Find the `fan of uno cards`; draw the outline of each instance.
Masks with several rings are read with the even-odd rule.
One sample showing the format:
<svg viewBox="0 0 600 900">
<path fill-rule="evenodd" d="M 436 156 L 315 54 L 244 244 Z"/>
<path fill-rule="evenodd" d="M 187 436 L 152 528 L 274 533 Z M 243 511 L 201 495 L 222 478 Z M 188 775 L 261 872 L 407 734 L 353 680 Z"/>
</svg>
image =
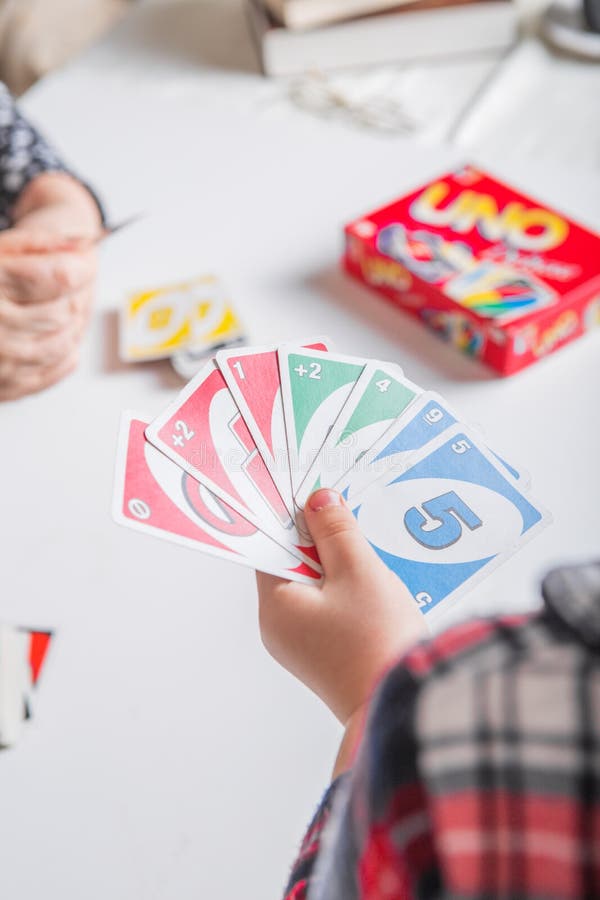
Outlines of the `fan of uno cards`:
<svg viewBox="0 0 600 900">
<path fill-rule="evenodd" d="M 529 477 L 487 447 L 481 435 L 466 426 L 440 395 L 424 390 L 407 378 L 398 364 L 336 354 L 327 339 L 311 338 L 300 344 L 225 349 L 208 362 L 161 414 L 152 420 L 132 413 L 124 414 L 118 454 L 113 515 L 121 524 L 291 580 L 318 585 L 323 576 L 318 556 L 304 523 L 303 508 L 312 491 L 332 486 L 344 495 L 367 539 L 385 564 L 405 582 L 424 614 L 441 611 L 548 524 L 551 516 L 529 496 Z"/>
</svg>

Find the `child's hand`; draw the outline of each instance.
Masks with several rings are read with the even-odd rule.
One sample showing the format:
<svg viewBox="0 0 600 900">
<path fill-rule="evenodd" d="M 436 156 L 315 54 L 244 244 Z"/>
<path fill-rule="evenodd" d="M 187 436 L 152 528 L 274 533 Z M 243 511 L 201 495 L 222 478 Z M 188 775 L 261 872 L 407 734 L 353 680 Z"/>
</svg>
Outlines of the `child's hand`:
<svg viewBox="0 0 600 900">
<path fill-rule="evenodd" d="M 379 677 L 411 644 L 425 635 L 424 619 L 408 590 L 400 580 L 384 566 L 361 533 L 351 512 L 337 492 L 321 488 L 310 497 L 305 509 L 305 519 L 319 553 L 326 577 L 322 588 L 302 585 L 257 572 L 261 636 L 266 648 L 276 660 L 320 696 L 342 723 L 346 724 L 368 699 Z"/>
</svg>

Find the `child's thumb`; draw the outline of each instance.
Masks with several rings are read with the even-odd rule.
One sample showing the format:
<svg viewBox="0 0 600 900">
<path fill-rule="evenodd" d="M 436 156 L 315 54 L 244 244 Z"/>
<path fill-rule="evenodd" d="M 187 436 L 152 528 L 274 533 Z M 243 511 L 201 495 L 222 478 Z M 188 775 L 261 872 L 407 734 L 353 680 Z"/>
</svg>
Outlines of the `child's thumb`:
<svg viewBox="0 0 600 900">
<path fill-rule="evenodd" d="M 360 531 L 356 520 L 338 492 L 327 488 L 323 488 L 314 492 L 309 498 L 304 509 L 304 519 L 316 546 L 326 577 L 332 579 L 353 573 L 363 573 L 367 566 L 377 565 L 378 558 Z"/>
</svg>

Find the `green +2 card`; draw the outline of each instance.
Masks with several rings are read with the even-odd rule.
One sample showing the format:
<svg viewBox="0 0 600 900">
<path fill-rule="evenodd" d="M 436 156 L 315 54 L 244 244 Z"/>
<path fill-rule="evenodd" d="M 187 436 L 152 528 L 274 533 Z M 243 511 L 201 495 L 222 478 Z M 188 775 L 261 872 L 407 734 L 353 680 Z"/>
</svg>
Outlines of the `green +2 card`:
<svg viewBox="0 0 600 900">
<path fill-rule="evenodd" d="M 284 414 L 289 456 L 292 491 L 294 495 L 323 444 L 330 429 L 343 408 L 365 367 L 366 360 L 313 350 L 308 350 L 288 345 L 279 349 L 278 353 Z"/>
</svg>

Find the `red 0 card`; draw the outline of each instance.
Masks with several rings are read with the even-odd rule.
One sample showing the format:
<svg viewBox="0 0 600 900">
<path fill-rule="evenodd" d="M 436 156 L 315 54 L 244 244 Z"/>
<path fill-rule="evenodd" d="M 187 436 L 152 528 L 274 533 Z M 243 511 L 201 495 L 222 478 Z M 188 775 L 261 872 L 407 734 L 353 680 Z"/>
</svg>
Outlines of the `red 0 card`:
<svg viewBox="0 0 600 900">
<path fill-rule="evenodd" d="M 262 457 L 291 517 L 295 512 L 291 486 L 290 471 L 277 352 L 277 346 L 227 350 L 219 352 L 216 357 L 217 363 Z M 303 345 L 309 349 L 329 350 L 329 341 L 316 339 Z"/>
<path fill-rule="evenodd" d="M 316 565 L 317 555 L 314 546 L 301 537 L 262 458 L 219 369 L 212 360 L 189 383 L 170 406 L 147 427 L 145 436 L 153 445 L 241 515 L 274 540 L 311 565 Z"/>
<path fill-rule="evenodd" d="M 113 516 L 119 524 L 146 533 L 291 580 L 318 585 L 321 577 L 317 571 L 273 540 L 184 471 L 147 441 L 144 433 L 148 423 L 132 413 L 125 413 L 122 419 L 117 457 L 113 509 Z"/>
</svg>

